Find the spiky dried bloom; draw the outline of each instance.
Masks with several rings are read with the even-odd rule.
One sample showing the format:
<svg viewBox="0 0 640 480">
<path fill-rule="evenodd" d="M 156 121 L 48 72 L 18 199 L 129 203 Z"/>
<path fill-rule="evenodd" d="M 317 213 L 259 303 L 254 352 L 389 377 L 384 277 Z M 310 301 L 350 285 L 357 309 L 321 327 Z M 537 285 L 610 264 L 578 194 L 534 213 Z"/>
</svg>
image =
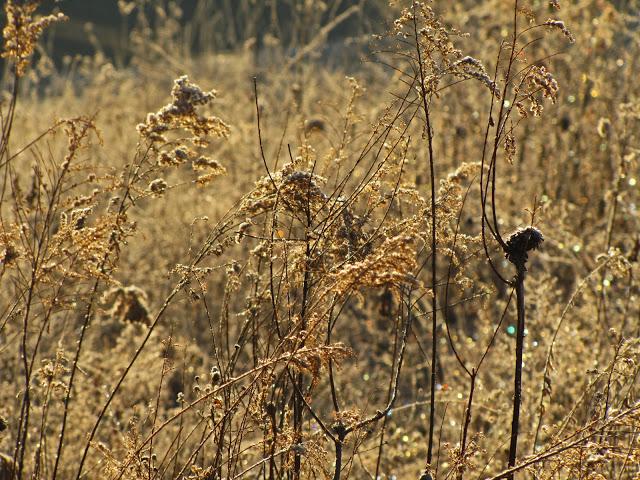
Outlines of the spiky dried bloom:
<svg viewBox="0 0 640 480">
<path fill-rule="evenodd" d="M 217 94 L 216 90 L 203 91 L 200 87 L 189 80 L 188 76 L 184 75 L 175 80 L 171 93 L 173 100 L 157 112 L 148 114 L 145 122 L 138 125 L 137 130 L 142 137 L 153 143 L 159 142 L 164 144 L 167 140 L 166 133 L 178 129 L 187 131 L 192 134 L 191 141 L 196 145 L 205 147 L 208 143 L 207 136 L 222 137 L 226 138 L 229 134 L 229 126 L 217 116 L 204 116 L 197 113 L 197 108 L 208 105 L 214 100 Z"/>
<path fill-rule="evenodd" d="M 527 227 L 518 230 L 509 236 L 506 242 L 505 257 L 517 266 L 524 266 L 528 258 L 528 252 L 539 248 L 544 240 L 542 233 L 536 227 Z"/>
<path fill-rule="evenodd" d="M 69 19 L 62 13 L 53 14 L 42 17 L 34 17 L 35 11 L 42 2 L 38 0 L 27 0 L 23 1 L 7 0 L 5 7 L 6 25 L 3 30 L 3 36 L 4 42 L 1 57 L 10 59 L 15 63 L 16 75 L 23 76 L 29 63 L 30 58 L 34 52 L 37 41 L 45 29 L 52 24 Z"/>
</svg>

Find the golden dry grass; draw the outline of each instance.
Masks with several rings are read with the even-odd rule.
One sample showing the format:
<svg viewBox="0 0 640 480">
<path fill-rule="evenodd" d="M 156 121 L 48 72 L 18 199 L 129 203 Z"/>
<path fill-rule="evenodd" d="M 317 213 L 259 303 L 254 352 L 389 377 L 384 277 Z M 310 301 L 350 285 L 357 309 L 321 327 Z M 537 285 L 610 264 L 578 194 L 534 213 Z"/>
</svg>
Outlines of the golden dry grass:
<svg viewBox="0 0 640 480">
<path fill-rule="evenodd" d="M 135 2 L 122 2 L 123 14 L 135 20 L 127 66 L 115 66 L 101 50 L 91 57 L 67 58 L 56 67 L 36 42 L 47 27 L 65 28 L 63 15 L 48 15 L 37 0 L 5 3 L 4 54 L 7 64 L 1 104 L 0 311 L 0 479 L 36 479 L 431 478 L 640 479 L 638 373 L 640 348 L 638 183 L 639 122 L 637 2 L 589 0 L 574 2 L 394 2 L 389 6 L 370 2 L 386 14 L 390 28 L 377 30 L 368 62 L 327 67 L 320 55 L 331 33 L 359 11 L 335 2 L 299 2 L 298 23 L 279 42 L 277 18 L 270 35 L 260 41 L 238 37 L 230 50 L 195 54 L 184 47 L 185 30 L 200 28 L 180 21 L 177 3 L 157 4 L 153 23 Z M 269 8 L 258 1 L 260 10 L 242 9 L 250 32 Z"/>
</svg>

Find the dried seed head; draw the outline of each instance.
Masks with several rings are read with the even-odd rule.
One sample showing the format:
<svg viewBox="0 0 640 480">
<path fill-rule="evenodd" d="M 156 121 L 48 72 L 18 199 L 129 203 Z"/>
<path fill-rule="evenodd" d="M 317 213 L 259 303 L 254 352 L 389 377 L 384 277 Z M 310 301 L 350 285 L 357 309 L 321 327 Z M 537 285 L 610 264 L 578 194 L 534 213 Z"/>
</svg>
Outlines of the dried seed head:
<svg viewBox="0 0 640 480">
<path fill-rule="evenodd" d="M 216 385 L 220 382 L 221 378 L 221 373 L 218 367 L 214 366 L 211 370 L 210 372 L 211 380 L 212 385 Z"/>
<path fill-rule="evenodd" d="M 534 227 L 528 227 L 526 228 L 517 230 L 517 231 L 510 235 L 506 243 L 505 255 L 508 260 L 518 266 L 524 266 L 528 258 L 527 251 L 538 249 L 544 240 L 542 233 Z"/>
<path fill-rule="evenodd" d="M 150 319 L 150 311 L 147 302 L 147 296 L 145 291 L 134 285 L 129 286 L 120 286 L 112 288 L 105 293 L 102 300 L 105 304 L 113 304 L 109 312 L 113 318 L 134 323 L 149 323 Z"/>
<path fill-rule="evenodd" d="M 552 103 L 556 103 L 557 95 L 559 88 L 558 83 L 551 72 L 550 72 L 543 66 L 533 66 L 526 77 L 528 81 L 531 92 L 541 92 L 543 97 L 549 99 Z"/>
<path fill-rule="evenodd" d="M 306 134 L 325 131 L 327 129 L 326 126 L 325 121 L 320 118 L 313 118 L 305 121 L 304 124 L 304 130 Z"/>
<path fill-rule="evenodd" d="M 148 114 L 145 121 L 136 127 L 141 136 L 152 143 L 164 143 L 168 140 L 165 134 L 173 130 L 180 130 L 189 132 L 193 135 L 190 140 L 194 145 L 205 146 L 209 143 L 208 136 L 227 138 L 230 132 L 229 126 L 222 120 L 215 116 L 202 115 L 197 111 L 200 107 L 208 105 L 213 102 L 217 94 L 216 90 L 206 91 L 202 90 L 199 86 L 191 82 L 187 76 L 182 76 L 174 81 L 174 85 L 171 92 L 172 102 L 164 106 L 157 112 Z"/>
<path fill-rule="evenodd" d="M 191 153 L 190 150 L 185 147 L 181 146 L 174 149 L 173 154 L 177 162 L 181 163 L 187 161 L 189 158 Z"/>
<path fill-rule="evenodd" d="M 161 195 L 165 192 L 167 188 L 167 184 L 165 180 L 160 178 L 153 180 L 149 185 L 149 190 L 153 193 L 157 195 Z"/>
<path fill-rule="evenodd" d="M 25 73 L 30 59 L 36 49 L 37 41 L 47 27 L 54 23 L 69 20 L 64 14 L 60 13 L 53 14 L 42 17 L 36 17 L 35 14 L 40 2 L 32 1 L 22 2 L 24 1 L 8 0 L 3 8 L 6 16 L 6 24 L 2 32 L 4 48 L 0 52 L 0 58 L 8 58 L 15 62 L 16 74 L 22 77 Z"/>
<path fill-rule="evenodd" d="M 6 265 L 10 263 L 14 260 L 20 256 L 17 251 L 12 244 L 7 244 L 4 248 L 3 252 L 0 255 L 0 263 Z"/>
<path fill-rule="evenodd" d="M 218 161 L 205 156 L 201 156 L 196 159 L 192 161 L 192 168 L 195 170 L 202 171 L 217 172 L 220 174 L 226 173 L 226 170 Z"/>
<path fill-rule="evenodd" d="M 556 29 L 561 31 L 564 36 L 568 39 L 570 43 L 575 43 L 575 38 L 572 33 L 568 29 L 563 21 L 555 19 L 549 19 L 542 24 L 552 29 Z"/>
<path fill-rule="evenodd" d="M 484 84 L 493 94 L 497 99 L 501 99 L 501 94 L 496 84 L 487 73 L 482 63 L 476 58 L 469 56 L 465 56 L 451 65 L 452 71 L 466 78 L 474 78 Z"/>
<path fill-rule="evenodd" d="M 249 230 L 253 225 L 252 221 L 248 218 L 244 222 L 239 225 L 236 233 L 235 240 L 236 243 L 239 244 L 244 236 L 246 235 Z"/>
</svg>

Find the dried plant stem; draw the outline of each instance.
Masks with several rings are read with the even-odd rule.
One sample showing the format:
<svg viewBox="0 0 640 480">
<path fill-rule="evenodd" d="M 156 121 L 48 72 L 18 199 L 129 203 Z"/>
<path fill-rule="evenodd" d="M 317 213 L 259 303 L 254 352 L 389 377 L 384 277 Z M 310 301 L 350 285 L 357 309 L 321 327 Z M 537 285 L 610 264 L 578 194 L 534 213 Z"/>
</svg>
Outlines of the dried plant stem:
<svg viewBox="0 0 640 480">
<path fill-rule="evenodd" d="M 510 443 L 508 467 L 512 468 L 516 465 L 517 448 L 519 429 L 519 423 L 521 402 L 522 380 L 522 371 L 525 325 L 525 293 L 524 282 L 526 273 L 526 269 L 524 263 L 517 265 L 518 271 L 515 280 L 517 315 L 516 350 L 516 356 L 514 382 L 514 393 L 512 423 Z M 505 477 L 509 480 L 513 479 L 513 471 Z"/>
<path fill-rule="evenodd" d="M 431 123 L 429 103 L 428 98 L 429 94 L 427 90 L 423 66 L 423 61 L 419 41 L 416 13 L 416 4 L 413 3 L 413 22 L 420 81 L 420 95 L 425 116 L 425 129 L 428 142 L 428 151 L 430 175 L 431 196 L 431 279 L 433 288 L 432 293 L 432 348 L 430 382 L 430 398 L 429 431 L 427 459 L 427 464 L 431 465 L 433 456 L 433 442 L 435 422 L 435 395 L 437 364 L 437 291 L 436 287 L 437 279 L 437 267 L 436 206 L 435 176 L 433 142 L 433 133 Z"/>
<path fill-rule="evenodd" d="M 70 161 L 73 157 L 78 146 L 70 145 L 68 161 L 64 165 L 55 183 L 50 199 L 48 203 L 41 234 L 34 242 L 34 257 L 31 272 L 30 285 L 27 294 L 25 315 L 23 321 L 23 332 L 21 345 L 23 364 L 25 371 L 25 390 L 20 419 L 18 440 L 16 446 L 16 456 L 19 460 L 17 478 L 22 478 L 24 458 L 28 436 L 30 405 L 30 387 L 32 370 L 36 357 L 38 345 L 34 347 L 31 364 L 29 365 L 27 354 L 27 345 L 28 325 L 37 284 L 38 274 L 46 254 L 48 237 L 55 209 L 59 201 L 65 177 L 69 170 Z M 79 138 L 84 138 L 91 126 L 91 122 L 85 122 Z M 56 469 L 57 467 L 59 454 L 56 460 Z M 66 420 L 66 407 L 64 417 Z M 60 441 L 62 442 L 62 431 Z M 71 388 L 70 384 L 69 393 Z"/>
<path fill-rule="evenodd" d="M 81 353 L 86 331 L 89 325 L 94 310 L 98 292 L 101 283 L 101 279 L 97 278 L 93 285 L 83 318 L 83 322 L 74 357 L 67 387 L 67 393 L 64 400 L 64 406 L 63 415 L 59 437 L 56 458 L 53 471 L 52 478 L 56 478 L 61 458 L 63 454 L 65 433 L 74 384 L 75 375 L 78 368 L 78 364 Z M 126 209 L 125 201 L 130 193 L 132 179 L 136 177 L 140 169 L 141 164 L 139 163 L 135 166 L 135 171 L 129 174 L 128 182 L 123 196 L 118 208 L 117 218 L 119 219 Z M 110 249 L 104 254 L 99 267 L 101 273 L 105 273 L 108 261 L 116 246 L 117 236 L 114 234 L 119 226 L 119 221 L 114 227 L 114 232 L 111 239 Z"/>
<path fill-rule="evenodd" d="M 570 309 L 574 306 L 579 294 L 586 288 L 591 278 L 598 272 L 608 264 L 604 262 L 599 265 L 583 278 L 576 288 L 563 310 L 556 324 L 553 335 L 549 344 L 549 347 L 545 362 L 545 367 L 543 375 L 543 381 L 540 390 L 540 399 L 538 407 L 539 414 L 533 443 L 532 448 L 532 454 L 534 454 L 539 443 L 540 432 L 543 424 L 543 419 L 545 411 L 544 402 L 545 396 L 551 393 L 547 390 L 551 385 L 551 381 L 552 359 L 554 355 L 553 350 L 562 325 Z"/>
<path fill-rule="evenodd" d="M 383 448 L 385 444 L 385 437 L 388 419 L 389 417 L 385 416 L 382 423 L 376 463 L 376 468 L 374 478 L 380 478 L 380 471 L 383 452 Z M 396 360 L 399 344 L 399 336 L 400 330 L 398 320 L 394 321 L 394 335 L 393 354 L 392 358 Z M 393 370 L 394 364 L 391 367 L 391 373 L 389 377 L 389 382 L 387 396 L 387 402 L 393 394 Z"/>
<path fill-rule="evenodd" d="M 344 425 L 340 424 L 336 427 L 337 437 L 335 441 L 335 468 L 333 480 L 340 480 L 341 476 L 342 462 L 342 454 L 344 441 L 346 437 L 347 433 Z"/>
<path fill-rule="evenodd" d="M 102 408 L 97 416 L 94 424 L 87 439 L 79 465 L 76 476 L 76 480 L 80 479 L 85 462 L 94 437 L 113 399 L 118 392 L 124 381 L 130 372 L 133 365 L 140 355 L 163 315 L 166 310 L 173 299 L 180 291 L 184 285 L 187 279 L 183 278 L 177 284 L 167 297 L 155 317 L 149 328 L 147 333 L 137 349 L 131 360 L 119 378 L 116 384 L 113 388 Z"/>
<path fill-rule="evenodd" d="M 305 210 L 306 219 L 305 232 L 305 251 L 304 272 L 302 290 L 302 300 L 300 318 L 302 331 L 307 329 L 307 311 L 311 280 L 310 276 L 309 265 L 311 254 L 311 240 L 309 237 L 309 233 L 312 227 L 311 211 L 309 202 L 310 196 L 307 191 L 307 202 Z M 304 400 L 303 395 L 304 375 L 301 371 L 297 376 L 297 384 L 294 394 L 294 419 L 295 441 L 299 444 L 302 440 L 302 429 Z M 301 455 L 299 449 L 296 449 L 294 457 L 294 479 L 299 479 L 301 470 Z M 342 439 L 336 445 L 336 465 L 339 461 L 338 450 L 340 447 L 340 457 L 341 453 Z M 339 468 L 336 466 L 336 471 L 339 478 Z M 289 155 L 292 160 L 292 155 L 290 147 L 289 150 Z M 311 186 L 309 179 L 308 189 Z M 304 346 L 304 340 L 300 347 Z"/>
<path fill-rule="evenodd" d="M 564 438 L 557 440 L 545 450 L 536 455 L 530 456 L 520 464 L 509 468 L 485 480 L 498 480 L 504 478 L 512 478 L 515 472 L 558 455 L 563 452 L 573 449 L 599 434 L 603 428 L 606 428 L 620 420 L 636 413 L 640 408 L 640 403 L 637 403 L 603 422 L 599 420 L 594 420 L 573 433 Z"/>
<path fill-rule="evenodd" d="M 463 429 L 461 445 L 461 451 L 463 455 L 467 444 L 468 431 L 472 416 L 473 399 L 475 390 L 475 384 L 477 376 L 477 371 L 474 367 L 471 372 L 470 381 L 469 394 L 466 408 L 465 413 Z M 462 474 L 461 472 L 459 478 L 462 478 Z"/>
</svg>

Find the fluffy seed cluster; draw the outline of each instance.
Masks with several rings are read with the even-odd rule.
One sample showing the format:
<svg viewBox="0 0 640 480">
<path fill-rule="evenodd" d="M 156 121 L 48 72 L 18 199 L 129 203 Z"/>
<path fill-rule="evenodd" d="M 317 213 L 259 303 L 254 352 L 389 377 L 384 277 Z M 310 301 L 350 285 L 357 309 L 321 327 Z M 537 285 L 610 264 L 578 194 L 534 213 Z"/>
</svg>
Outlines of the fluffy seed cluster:
<svg viewBox="0 0 640 480">
<path fill-rule="evenodd" d="M 531 90 L 538 90 L 542 92 L 543 97 L 547 98 L 555 104 L 559 88 L 558 83 L 553 76 L 554 75 L 543 66 L 534 66 L 527 77 Z"/>
<path fill-rule="evenodd" d="M 160 178 L 153 180 L 149 185 L 149 190 L 153 193 L 157 195 L 159 195 L 163 194 L 166 190 L 168 186 L 165 180 Z"/>
<path fill-rule="evenodd" d="M 466 56 L 453 64 L 456 74 L 465 78 L 473 78 L 479 81 L 487 87 L 498 100 L 502 97 L 495 81 L 492 80 L 487 73 L 482 63 L 477 59 L 470 56 Z"/>
<path fill-rule="evenodd" d="M 327 180 L 319 176 L 306 171 L 297 170 L 295 163 L 286 163 L 281 170 L 259 180 L 253 190 L 242 203 L 242 211 L 249 215 L 254 215 L 271 210 L 279 205 L 292 212 L 305 212 L 307 208 L 312 212 L 317 212 L 326 206 L 328 197 L 319 186 Z"/>
<path fill-rule="evenodd" d="M 17 76 L 23 76 L 33 53 L 38 39 L 46 28 L 54 23 L 69 19 L 62 13 L 53 14 L 38 18 L 34 18 L 35 11 L 41 2 L 40 0 L 33 0 L 21 1 L 7 0 L 5 7 L 6 25 L 3 30 L 4 47 L 1 57 L 12 59 L 15 63 L 16 72 Z"/>
<path fill-rule="evenodd" d="M 186 75 L 176 79 L 171 93 L 173 100 L 157 112 L 148 114 L 145 122 L 138 125 L 137 129 L 141 136 L 152 142 L 167 142 L 165 134 L 172 130 L 180 129 L 188 131 L 193 135 L 192 140 L 195 145 L 206 146 L 208 142 L 204 139 L 209 136 L 227 137 L 229 133 L 229 126 L 217 116 L 203 116 L 196 111 L 196 107 L 208 105 L 216 98 L 216 90 L 204 91 L 197 85 L 191 82 Z"/>
<path fill-rule="evenodd" d="M 202 172 L 194 182 L 199 186 L 204 186 L 218 177 L 226 173 L 226 168 L 220 164 L 217 160 L 204 156 L 200 156 L 193 160 L 191 166 L 194 171 Z"/>
<path fill-rule="evenodd" d="M 191 158 L 195 156 L 196 153 L 184 146 L 180 146 L 170 151 L 165 151 L 161 152 L 158 158 L 158 164 L 161 166 L 178 166 L 185 163 Z"/>
<path fill-rule="evenodd" d="M 380 246 L 360 261 L 344 265 L 334 276 L 336 281 L 335 292 L 348 292 L 358 288 L 369 287 L 394 286 L 415 284 L 416 280 L 413 274 L 416 266 L 416 251 L 414 238 L 407 235 L 398 235 L 398 236 L 386 239 Z"/>
<path fill-rule="evenodd" d="M 200 156 L 192 162 L 192 166 L 194 170 L 207 170 L 222 173 L 226 171 L 222 165 L 218 161 L 205 156 Z"/>
<path fill-rule="evenodd" d="M 560 20 L 554 19 L 548 19 L 543 25 L 547 26 L 551 29 L 556 29 L 560 30 L 565 37 L 572 43 L 574 43 L 575 39 L 573 35 L 570 30 L 566 27 L 565 22 Z"/>
</svg>

